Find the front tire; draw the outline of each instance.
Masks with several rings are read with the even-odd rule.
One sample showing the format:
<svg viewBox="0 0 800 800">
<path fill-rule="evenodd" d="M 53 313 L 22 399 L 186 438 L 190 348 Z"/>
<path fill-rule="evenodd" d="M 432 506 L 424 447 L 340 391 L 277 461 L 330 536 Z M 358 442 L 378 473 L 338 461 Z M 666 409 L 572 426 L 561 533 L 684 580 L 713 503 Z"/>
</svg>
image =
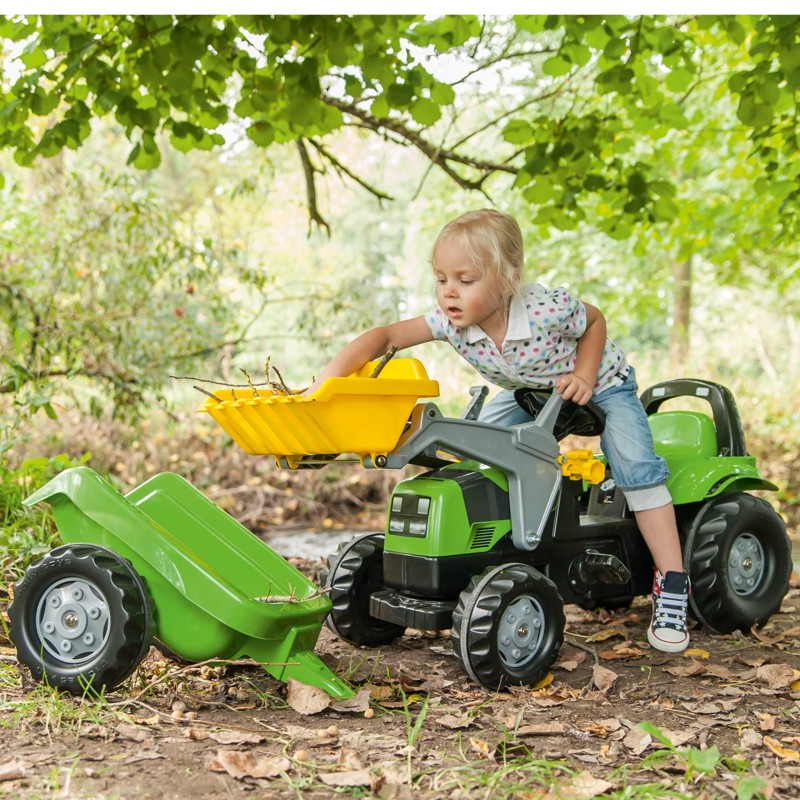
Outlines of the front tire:
<svg viewBox="0 0 800 800">
<path fill-rule="evenodd" d="M 383 569 L 384 533 L 370 533 L 356 538 L 340 546 L 336 553 L 328 557 L 328 567 L 321 574 L 323 587 L 328 590 L 333 607 L 326 621 L 327 626 L 338 636 L 349 643 L 359 646 L 376 647 L 393 642 L 405 633 L 405 627 L 378 619 L 369 613 L 369 602 L 371 594 L 383 588 Z"/>
<path fill-rule="evenodd" d="M 544 677 L 557 658 L 563 639 L 565 620 L 562 600 L 554 583 L 533 567 L 518 562 L 490 568 L 474 578 L 461 594 L 453 616 L 451 639 L 456 657 L 469 676 L 489 689 L 498 690 L 506 685 L 533 685 Z"/>
<path fill-rule="evenodd" d="M 56 548 L 31 565 L 15 587 L 14 600 L 9 607 L 10 636 L 17 649 L 18 660 L 29 668 L 35 679 L 74 694 L 95 693 L 115 687 L 129 676 L 147 653 L 151 641 L 152 607 L 144 582 L 127 561 L 111 550 L 86 544 L 73 544 Z"/>
<path fill-rule="evenodd" d="M 748 631 L 755 625 L 763 625 L 779 608 L 788 588 L 792 567 L 791 545 L 784 521 L 765 500 L 745 493 L 729 493 L 709 500 L 700 510 L 690 526 L 684 546 L 684 563 L 691 580 L 690 611 L 711 632 L 726 634 L 737 630 Z"/>
</svg>

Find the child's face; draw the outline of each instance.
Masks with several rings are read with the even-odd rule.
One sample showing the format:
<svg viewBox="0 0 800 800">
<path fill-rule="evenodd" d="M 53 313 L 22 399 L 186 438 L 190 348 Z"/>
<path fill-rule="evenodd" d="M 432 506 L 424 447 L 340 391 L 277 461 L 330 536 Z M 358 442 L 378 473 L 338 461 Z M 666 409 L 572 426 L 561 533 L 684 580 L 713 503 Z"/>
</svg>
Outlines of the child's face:
<svg viewBox="0 0 800 800">
<path fill-rule="evenodd" d="M 433 267 L 436 283 L 437 300 L 441 309 L 453 325 L 462 329 L 477 323 L 486 332 L 499 321 L 503 323 L 505 319 L 505 301 L 501 294 L 496 277 L 493 273 L 480 271 L 470 261 L 460 243 L 454 240 L 445 240 L 439 244 L 435 252 Z"/>
</svg>

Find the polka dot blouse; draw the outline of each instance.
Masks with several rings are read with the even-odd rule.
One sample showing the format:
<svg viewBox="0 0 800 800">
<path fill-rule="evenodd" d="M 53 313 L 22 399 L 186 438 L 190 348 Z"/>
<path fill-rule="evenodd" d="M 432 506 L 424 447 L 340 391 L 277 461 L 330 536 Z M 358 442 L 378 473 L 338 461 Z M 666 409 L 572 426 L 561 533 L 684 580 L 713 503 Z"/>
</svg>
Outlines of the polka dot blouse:
<svg viewBox="0 0 800 800">
<path fill-rule="evenodd" d="M 454 326 L 438 306 L 424 315 L 434 339 L 450 342 L 457 352 L 490 382 L 507 389 L 526 387 L 553 387 L 558 376 L 574 371 L 578 340 L 586 328 L 586 312 L 584 304 L 561 287 L 549 290 L 538 284 L 528 284 L 511 300 L 507 333 L 500 349 L 477 324 L 462 329 Z M 613 341 L 607 340 L 594 389 L 595 394 L 622 382 L 629 369 L 625 355 Z"/>
</svg>

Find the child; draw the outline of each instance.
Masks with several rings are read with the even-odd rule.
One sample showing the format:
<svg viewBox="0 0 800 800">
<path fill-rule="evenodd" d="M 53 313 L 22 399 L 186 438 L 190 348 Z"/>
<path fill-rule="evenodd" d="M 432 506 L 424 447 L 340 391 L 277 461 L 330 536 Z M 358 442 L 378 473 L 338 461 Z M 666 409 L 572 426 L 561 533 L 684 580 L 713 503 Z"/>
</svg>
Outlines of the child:
<svg viewBox="0 0 800 800">
<path fill-rule="evenodd" d="M 398 350 L 435 340 L 448 341 L 483 377 L 503 388 L 483 410 L 480 421 L 509 426 L 531 421 L 531 417 L 515 402 L 513 390 L 521 387 L 554 388 L 566 399 L 583 406 L 591 397 L 606 414 L 606 425 L 600 443 L 652 555 L 656 568 L 653 591 L 653 613 L 647 636 L 652 647 L 667 652 L 680 652 L 688 646 L 687 615 L 689 580 L 682 563 L 680 543 L 672 500 L 665 485 L 669 472 L 663 459 L 655 455 L 647 418 L 637 395 L 635 374 L 622 351 L 606 335 L 605 317 L 596 307 L 573 298 L 562 287 L 551 291 L 537 284 L 522 285 L 523 243 L 520 228 L 512 216 L 485 208 L 463 214 L 444 227 L 433 244 L 432 261 L 438 306 L 425 315 L 370 329 L 355 339 L 328 363 L 307 395 L 328 377 L 347 375 L 396 346 Z"/>
</svg>

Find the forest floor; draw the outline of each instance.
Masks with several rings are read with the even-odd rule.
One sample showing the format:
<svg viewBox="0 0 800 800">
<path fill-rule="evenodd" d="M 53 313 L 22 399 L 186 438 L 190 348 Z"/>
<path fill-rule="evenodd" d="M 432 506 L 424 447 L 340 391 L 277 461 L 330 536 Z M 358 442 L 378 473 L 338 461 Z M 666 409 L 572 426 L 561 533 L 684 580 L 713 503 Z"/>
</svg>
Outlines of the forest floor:
<svg viewBox="0 0 800 800">
<path fill-rule="evenodd" d="M 344 797 L 566 800 L 670 798 L 800 798 L 800 582 L 796 573 L 781 610 L 760 630 L 721 636 L 694 627 L 689 651 L 675 656 L 652 651 L 646 642 L 649 602 L 639 597 L 627 611 L 591 613 L 568 605 L 565 643 L 544 685 L 491 693 L 472 682 L 456 662 L 448 636 L 410 631 L 394 644 L 373 651 L 352 647 L 323 628 L 317 647 L 318 655 L 356 690 L 355 700 L 338 703 L 298 685 L 284 686 L 252 663 L 181 665 L 153 649 L 128 681 L 102 698 L 73 698 L 32 683 L 7 636 L 7 609 L 12 587 L 0 587 L 0 798 L 156 799 L 257 797 L 318 799 Z M 314 476 L 275 470 L 274 464 L 250 460 L 211 434 L 188 441 L 154 437 L 123 448 L 90 430 L 68 451 L 93 453 L 93 464 L 105 462 L 120 486 L 131 486 L 165 462 L 265 539 L 310 529 L 333 539 L 349 530 L 379 530 L 394 476 L 330 467 Z M 763 460 L 788 489 L 781 509 L 796 540 L 798 516 L 796 475 L 789 458 Z M 331 544 L 291 560 L 316 582 Z"/>
<path fill-rule="evenodd" d="M 252 664 L 184 665 L 166 659 L 154 648 L 129 681 L 99 700 L 57 694 L 32 683 L 6 640 L 0 648 L 0 796 L 15 798 L 227 798 L 243 796 L 279 798 L 376 797 L 389 798 L 595 798 L 800 798 L 800 590 L 796 574 L 780 613 L 758 632 L 719 636 L 694 628 L 690 650 L 680 656 L 657 653 L 646 644 L 649 604 L 641 597 L 626 612 L 588 612 L 569 605 L 565 643 L 553 670 L 540 687 L 491 692 L 474 684 L 456 663 L 448 637 L 411 631 L 394 644 L 374 651 L 354 648 L 323 629 L 316 652 L 357 690 L 354 700 L 337 702 L 299 684 L 284 686 Z M 315 579 L 322 562 L 294 560 Z"/>
</svg>

